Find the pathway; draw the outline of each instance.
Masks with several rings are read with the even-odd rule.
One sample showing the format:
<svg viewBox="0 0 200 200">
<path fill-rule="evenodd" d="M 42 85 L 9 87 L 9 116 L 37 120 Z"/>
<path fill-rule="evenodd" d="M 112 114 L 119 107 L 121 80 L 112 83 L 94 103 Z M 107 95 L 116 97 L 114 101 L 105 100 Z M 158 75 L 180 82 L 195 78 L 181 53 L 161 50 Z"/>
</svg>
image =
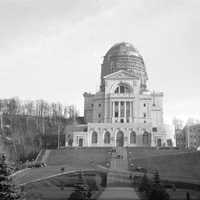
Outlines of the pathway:
<svg viewBox="0 0 200 200">
<path fill-rule="evenodd" d="M 134 189 L 135 188 L 127 187 L 107 187 L 103 193 L 101 195 L 98 200 L 139 200 L 139 199 Z"/>
<path fill-rule="evenodd" d="M 131 182 L 130 177 L 129 179 L 130 174 L 128 171 L 128 163 L 127 152 L 126 148 L 120 147 L 116 148 L 116 153 L 113 153 L 112 155 L 110 171 L 108 172 L 107 181 L 107 187 L 104 191 L 100 196 L 98 200 L 111 200 L 109 199 L 118 200 L 127 200 L 131 199 L 134 200 L 138 200 L 139 198 L 135 190 L 131 184 Z"/>
<path fill-rule="evenodd" d="M 125 148 L 119 147 L 116 149 L 116 153 L 113 153 L 111 161 L 111 165 L 110 170 L 107 177 L 107 184 L 109 187 L 116 186 L 130 186 L 131 182 L 130 184 L 129 173 L 125 171 L 129 170 L 128 169 L 127 152 Z M 116 157 L 119 156 L 120 156 L 120 158 Z"/>
</svg>

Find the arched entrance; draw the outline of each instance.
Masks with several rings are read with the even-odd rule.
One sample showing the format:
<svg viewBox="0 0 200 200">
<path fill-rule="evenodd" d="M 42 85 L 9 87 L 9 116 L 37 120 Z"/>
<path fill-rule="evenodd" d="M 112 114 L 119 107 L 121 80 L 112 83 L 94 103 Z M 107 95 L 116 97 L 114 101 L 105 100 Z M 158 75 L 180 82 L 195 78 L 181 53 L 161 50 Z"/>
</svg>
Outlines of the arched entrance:
<svg viewBox="0 0 200 200">
<path fill-rule="evenodd" d="M 149 145 L 147 146 L 151 145 L 151 133 L 150 133 L 146 131 L 143 133 L 143 145 Z"/>
<path fill-rule="evenodd" d="M 79 138 L 79 142 L 78 146 L 81 147 L 83 147 L 83 138 Z"/>
<path fill-rule="evenodd" d="M 162 143 L 161 145 L 161 139 L 159 139 L 161 138 L 157 139 L 157 146 L 160 147 L 161 147 Z"/>
<path fill-rule="evenodd" d="M 117 134 L 116 139 L 116 146 L 118 146 L 123 147 L 124 145 L 124 133 L 121 131 L 120 130 Z"/>
</svg>

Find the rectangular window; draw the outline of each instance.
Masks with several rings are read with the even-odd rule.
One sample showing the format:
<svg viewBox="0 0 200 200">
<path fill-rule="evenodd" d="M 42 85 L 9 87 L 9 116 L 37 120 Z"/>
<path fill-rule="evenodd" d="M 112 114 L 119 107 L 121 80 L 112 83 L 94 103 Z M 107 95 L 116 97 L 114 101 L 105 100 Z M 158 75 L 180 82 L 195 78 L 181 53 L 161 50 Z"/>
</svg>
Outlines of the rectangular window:
<svg viewBox="0 0 200 200">
<path fill-rule="evenodd" d="M 117 117 L 119 116 L 118 109 L 119 104 L 120 103 L 116 102 L 114 104 L 114 116 Z"/>
<path fill-rule="evenodd" d="M 146 107 L 146 104 L 144 102 L 144 107 Z"/>
<path fill-rule="evenodd" d="M 99 104 L 99 107 L 101 107 L 101 104 Z"/>
<path fill-rule="evenodd" d="M 144 118 L 146 118 L 146 113 L 143 113 Z"/>
<path fill-rule="evenodd" d="M 98 117 L 101 118 L 101 114 L 98 114 Z"/>
<path fill-rule="evenodd" d="M 130 102 L 126 102 L 126 117 L 130 117 Z"/>
<path fill-rule="evenodd" d="M 123 117 L 124 117 L 124 113 L 125 115 L 124 111 L 125 111 L 124 104 L 125 106 L 124 102 L 120 102 L 120 116 Z"/>
<path fill-rule="evenodd" d="M 153 132 L 157 132 L 157 127 L 153 127 L 152 130 Z"/>
</svg>

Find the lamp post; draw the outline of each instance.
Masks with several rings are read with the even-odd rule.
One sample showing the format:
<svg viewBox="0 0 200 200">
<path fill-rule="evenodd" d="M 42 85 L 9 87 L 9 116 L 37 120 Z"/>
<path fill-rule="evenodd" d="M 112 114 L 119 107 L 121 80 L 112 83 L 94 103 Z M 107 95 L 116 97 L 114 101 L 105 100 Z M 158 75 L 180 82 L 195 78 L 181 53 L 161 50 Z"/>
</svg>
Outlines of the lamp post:
<svg viewBox="0 0 200 200">
<path fill-rule="evenodd" d="M 58 126 L 57 139 L 58 141 L 57 148 L 60 149 L 60 121 L 58 121 Z"/>
</svg>

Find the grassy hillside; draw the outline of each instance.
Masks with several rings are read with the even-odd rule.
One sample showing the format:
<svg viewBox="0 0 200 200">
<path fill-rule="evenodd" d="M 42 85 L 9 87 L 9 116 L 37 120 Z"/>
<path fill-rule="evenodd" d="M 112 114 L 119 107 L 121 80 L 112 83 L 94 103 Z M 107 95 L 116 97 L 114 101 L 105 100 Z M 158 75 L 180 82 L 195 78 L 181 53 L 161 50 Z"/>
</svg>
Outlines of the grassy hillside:
<svg viewBox="0 0 200 200">
<path fill-rule="evenodd" d="M 78 172 L 67 174 L 63 173 L 56 176 L 53 176 L 46 179 L 43 179 L 39 181 L 35 182 L 31 182 L 25 185 L 24 188 L 26 192 L 26 198 L 30 200 L 39 198 L 42 199 L 46 199 L 51 200 L 49 199 L 55 200 L 59 199 L 59 200 L 63 199 L 64 200 L 74 191 L 74 187 L 77 183 L 84 182 L 82 183 L 87 183 L 91 189 L 92 194 L 94 194 L 99 191 L 98 190 L 103 184 L 105 179 L 104 178 L 106 174 L 104 173 L 99 173 L 95 171 L 91 170 L 84 173 L 81 173 L 82 175 L 80 179 L 80 172 Z"/>
<path fill-rule="evenodd" d="M 187 182 L 199 183 L 200 179 L 200 152 L 195 152 L 191 153 L 186 153 L 169 154 L 153 156 L 146 157 L 148 156 L 142 157 L 134 157 L 136 158 L 129 162 L 130 163 L 131 162 L 138 166 L 144 167 L 150 171 L 155 170 L 155 169 L 159 171 L 161 178 L 169 180 L 173 180 Z"/>
<path fill-rule="evenodd" d="M 46 162 L 48 166 L 49 165 L 61 165 L 65 164 L 79 167 L 88 166 L 92 164 L 95 164 L 106 165 L 106 162 L 109 162 L 111 155 L 109 154 L 109 150 L 112 148 L 68 148 L 66 149 L 56 150 L 52 150 Z"/>
<path fill-rule="evenodd" d="M 61 174 L 61 168 L 63 167 L 65 172 L 83 169 L 81 170 L 88 169 L 95 169 L 97 165 L 101 165 L 106 166 L 106 163 L 110 161 L 111 155 L 109 152 L 111 148 L 83 148 L 79 149 L 73 148 L 66 148 L 68 149 L 55 150 L 51 150 L 51 151 L 46 161 L 47 165 L 47 167 L 41 168 L 34 168 L 26 170 L 25 171 L 18 174 L 14 177 L 16 183 L 22 184 L 39 179 L 45 178 L 49 176 Z"/>
<path fill-rule="evenodd" d="M 127 151 L 129 155 L 129 158 L 137 159 L 140 158 L 147 158 L 155 156 L 163 156 L 176 154 L 183 153 L 185 152 L 183 150 L 175 149 L 157 149 L 154 147 L 129 147 L 128 146 Z M 186 150 L 185 151 L 186 153 Z"/>
</svg>

